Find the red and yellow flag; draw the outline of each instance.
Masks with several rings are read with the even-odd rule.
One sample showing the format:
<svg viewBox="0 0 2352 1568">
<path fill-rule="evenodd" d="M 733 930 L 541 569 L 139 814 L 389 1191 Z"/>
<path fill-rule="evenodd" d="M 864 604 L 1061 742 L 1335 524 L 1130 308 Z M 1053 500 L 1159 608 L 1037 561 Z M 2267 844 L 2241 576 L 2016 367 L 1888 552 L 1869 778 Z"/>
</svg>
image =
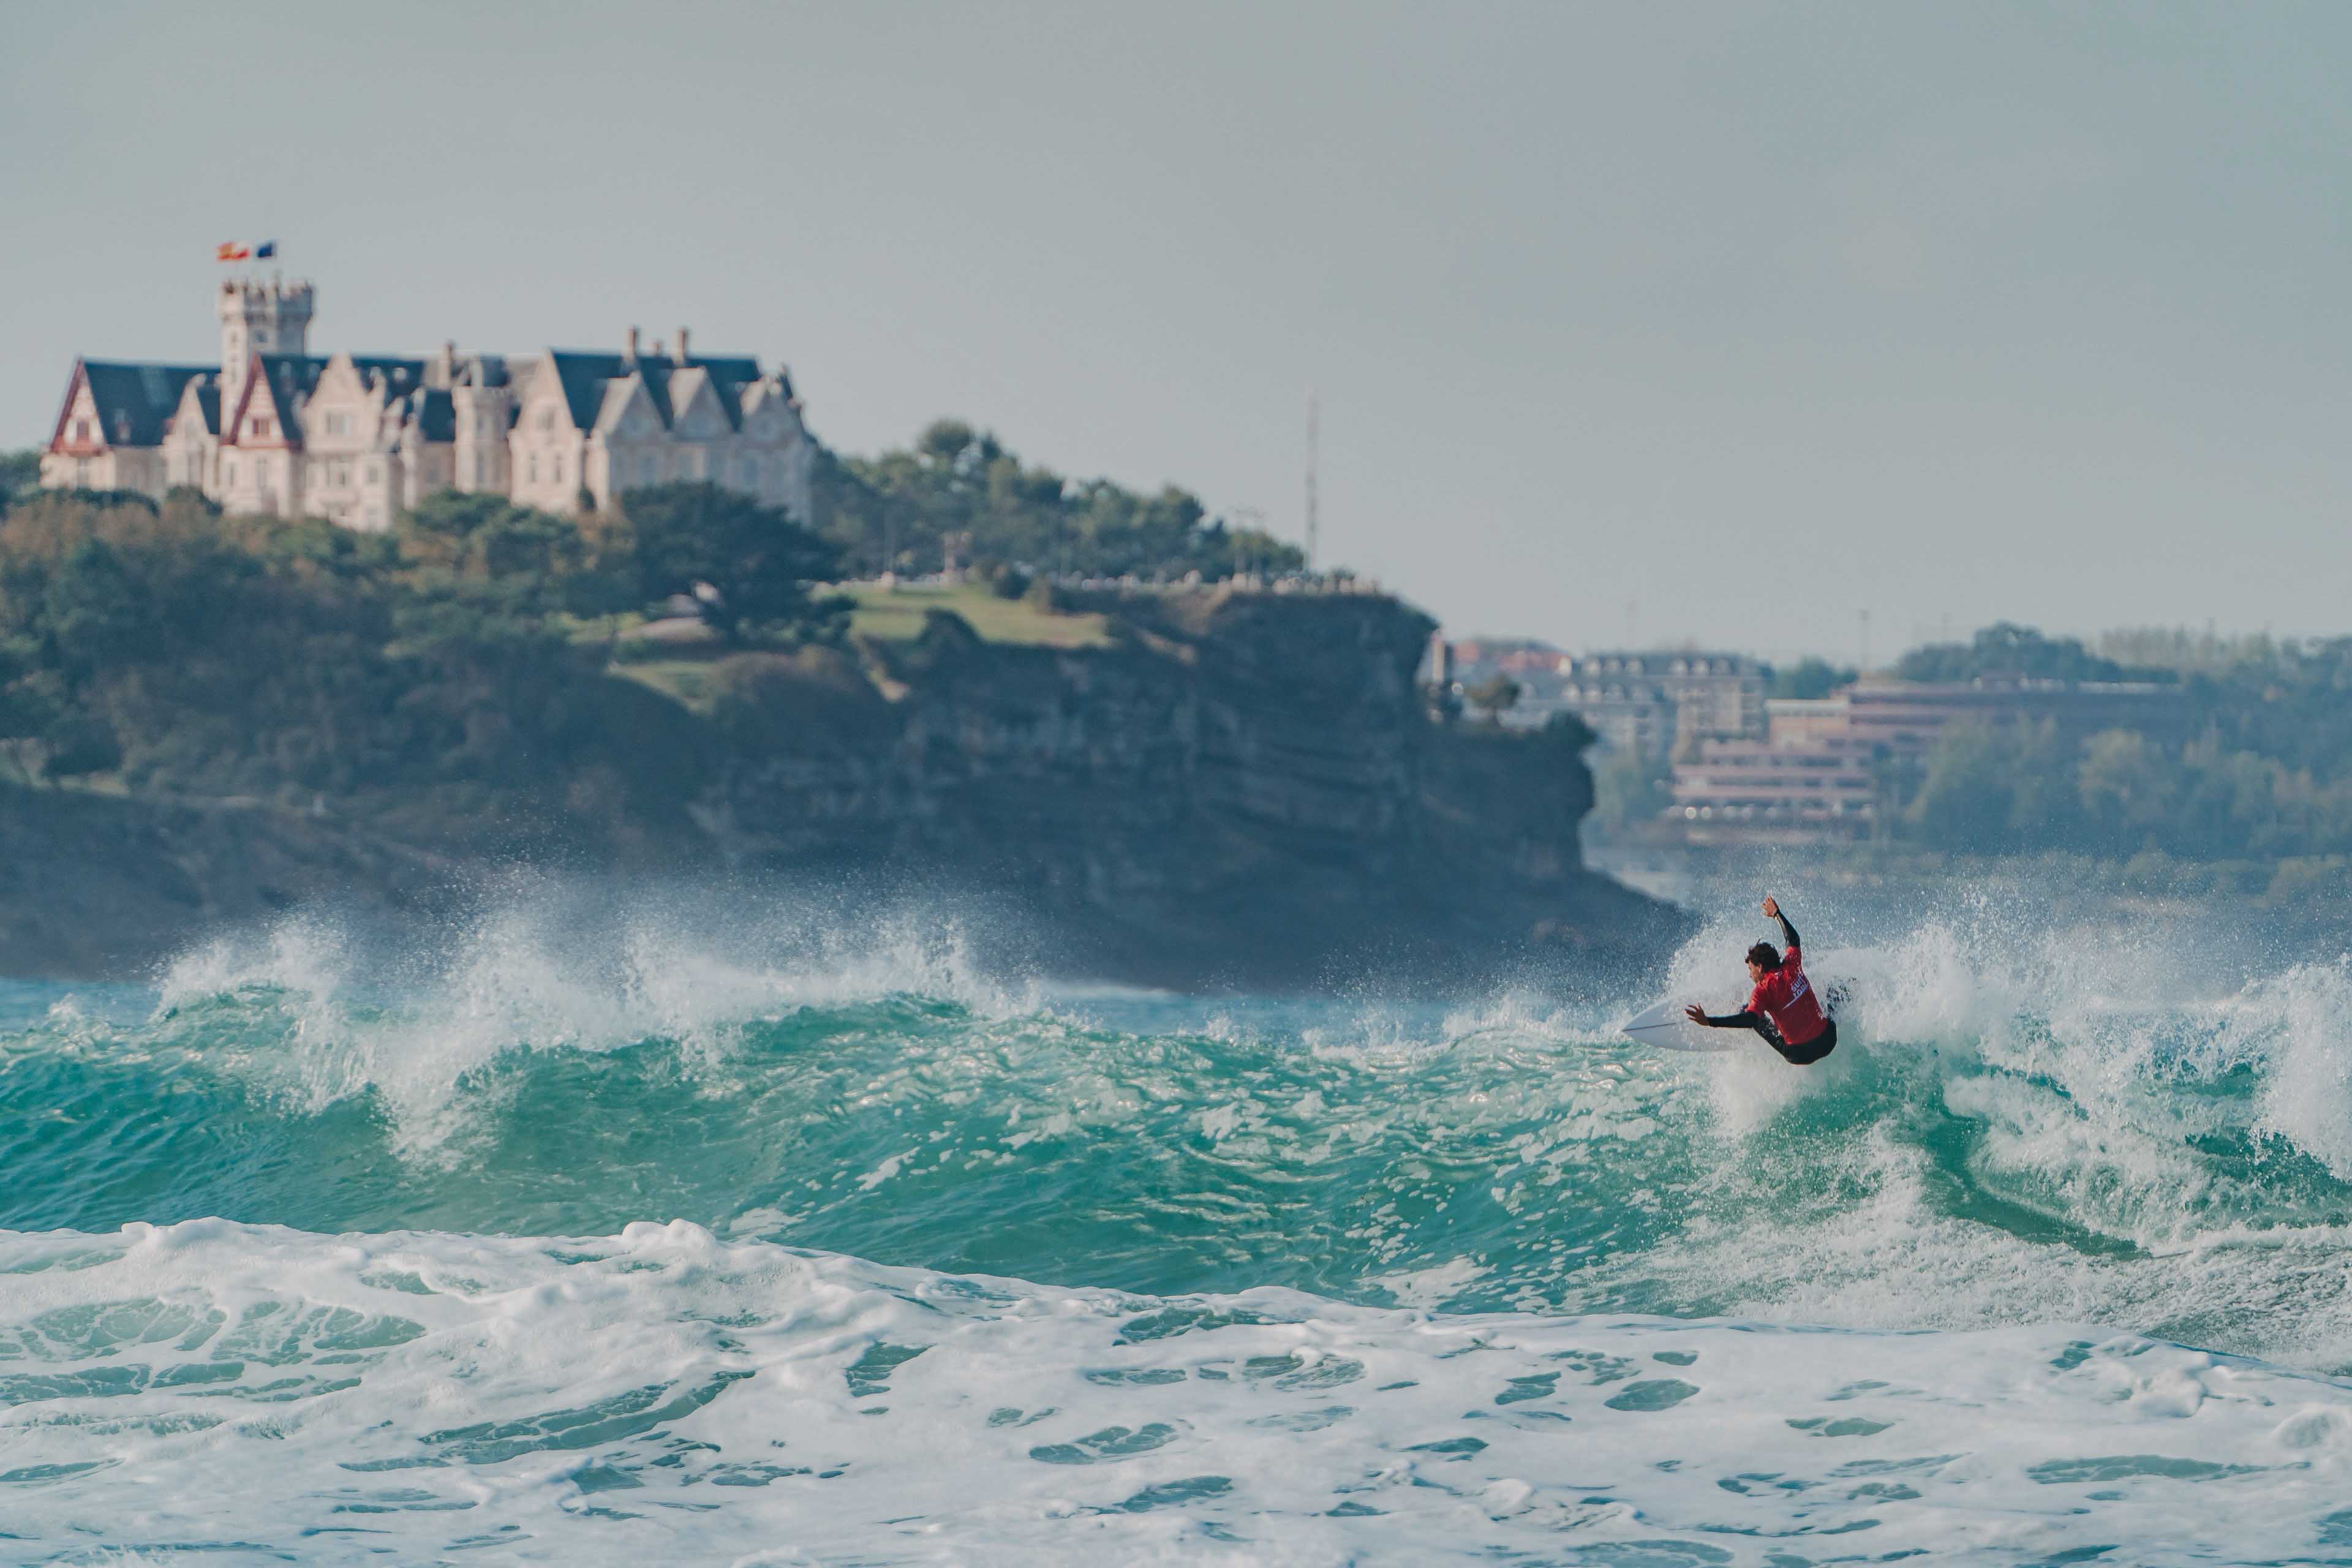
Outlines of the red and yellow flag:
<svg viewBox="0 0 2352 1568">
<path fill-rule="evenodd" d="M 247 259 L 250 253 L 245 245 L 236 242 L 224 242 L 217 247 L 216 260 L 225 263 Z"/>
</svg>

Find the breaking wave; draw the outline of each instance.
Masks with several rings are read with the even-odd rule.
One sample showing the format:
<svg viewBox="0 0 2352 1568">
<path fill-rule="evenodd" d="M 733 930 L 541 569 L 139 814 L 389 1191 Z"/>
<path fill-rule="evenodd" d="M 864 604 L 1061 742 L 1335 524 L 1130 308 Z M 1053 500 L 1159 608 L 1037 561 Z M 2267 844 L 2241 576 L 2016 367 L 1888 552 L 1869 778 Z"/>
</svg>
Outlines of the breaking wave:
<svg viewBox="0 0 2352 1568">
<path fill-rule="evenodd" d="M 194 1546 L 269 1561 L 509 1550 L 579 1561 L 1109 1561 L 1180 1554 L 1299 1563 L 1503 1553 L 1507 1560 L 1652 1564 L 1816 1561 L 1836 1534 L 1868 1557 L 1965 1549 L 1982 1561 L 2245 1561 L 2352 1552 L 2352 959 L 2268 952 L 2252 932 L 2189 943 L 2158 923 L 2059 923 L 1981 901 L 1871 926 L 1875 941 L 1837 950 L 1838 909 L 1807 910 L 1814 970 L 1852 979 L 1847 1045 L 1801 1072 L 1762 1051 L 1694 1058 L 1643 1050 L 1613 1032 L 1622 1012 L 1500 994 L 1445 1006 L 1359 999 L 1195 998 L 1065 985 L 990 966 L 954 921 L 921 914 L 688 930 L 670 919 L 511 901 L 424 950 L 308 918 L 185 956 L 152 989 L 9 987 L 0 1007 L 0 1522 L 29 1562 L 101 1561 Z M 1672 993 L 1727 1003 L 1748 924 L 1725 919 L 1676 957 Z"/>
</svg>

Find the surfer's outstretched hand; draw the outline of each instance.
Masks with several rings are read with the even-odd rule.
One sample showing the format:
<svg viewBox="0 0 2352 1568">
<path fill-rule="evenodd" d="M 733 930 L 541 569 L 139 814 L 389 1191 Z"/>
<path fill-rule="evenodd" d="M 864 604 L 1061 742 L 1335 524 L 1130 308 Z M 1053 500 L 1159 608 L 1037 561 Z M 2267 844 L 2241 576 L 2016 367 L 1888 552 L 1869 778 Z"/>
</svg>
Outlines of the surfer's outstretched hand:
<svg viewBox="0 0 2352 1568">
<path fill-rule="evenodd" d="M 1703 1009 L 1698 1004 L 1686 1005 L 1685 1012 L 1686 1017 L 1692 1022 L 1703 1025 L 1706 1023 L 1706 1016 Z"/>
<path fill-rule="evenodd" d="M 1780 911 L 1775 899 L 1768 895 L 1763 900 L 1762 912 L 1767 919 L 1777 919 Z"/>
</svg>

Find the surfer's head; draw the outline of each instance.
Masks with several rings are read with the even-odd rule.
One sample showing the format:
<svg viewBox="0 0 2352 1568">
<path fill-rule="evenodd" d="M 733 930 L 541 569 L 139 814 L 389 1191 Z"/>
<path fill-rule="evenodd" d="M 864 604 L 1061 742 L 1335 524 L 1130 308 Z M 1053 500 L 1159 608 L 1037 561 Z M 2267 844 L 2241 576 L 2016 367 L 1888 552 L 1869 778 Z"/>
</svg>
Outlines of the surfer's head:
<svg viewBox="0 0 2352 1568">
<path fill-rule="evenodd" d="M 1760 981 L 1764 975 L 1779 971 L 1782 963 L 1781 954 L 1769 942 L 1759 942 L 1747 951 L 1746 959 L 1752 979 Z"/>
</svg>

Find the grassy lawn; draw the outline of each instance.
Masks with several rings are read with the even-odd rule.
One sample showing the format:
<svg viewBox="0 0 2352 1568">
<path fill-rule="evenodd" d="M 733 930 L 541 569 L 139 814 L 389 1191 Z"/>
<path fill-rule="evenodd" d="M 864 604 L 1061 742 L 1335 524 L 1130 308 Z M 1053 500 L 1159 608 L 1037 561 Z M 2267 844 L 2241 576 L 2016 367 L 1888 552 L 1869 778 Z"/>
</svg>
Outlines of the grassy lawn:
<svg viewBox="0 0 2352 1568">
<path fill-rule="evenodd" d="M 982 584 L 899 586 L 888 590 L 866 582 L 842 589 L 857 603 L 850 624 L 853 633 L 882 640 L 910 640 L 920 634 L 926 610 L 944 607 L 962 616 L 984 640 L 1002 643 L 1072 648 L 1106 646 L 1109 641 L 1103 615 L 1046 613 L 1024 601 L 1002 599 Z M 708 644 L 677 644 L 675 657 L 616 660 L 608 668 L 612 675 L 641 684 L 706 717 L 712 709 L 714 665 L 731 649 L 715 640 Z M 598 641 L 643 623 L 640 616 L 585 620 L 572 629 L 575 641 Z"/>
<path fill-rule="evenodd" d="M 707 658 L 617 662 L 609 667 L 609 674 L 640 683 L 674 700 L 688 710 L 707 717 L 712 709 L 714 660 Z"/>
<path fill-rule="evenodd" d="M 552 617 L 552 624 L 561 628 L 572 642 L 585 644 L 600 643 L 634 630 L 645 624 L 646 617 L 641 614 L 631 612 L 623 614 L 588 616 L 562 615 Z"/>
<path fill-rule="evenodd" d="M 1104 616 L 1094 614 L 1068 615 L 1042 611 L 1024 601 L 1002 599 L 984 584 L 967 584 L 950 586 L 902 584 L 887 590 L 869 582 L 846 585 L 843 591 L 857 602 L 851 630 L 881 640 L 910 639 L 920 633 L 925 611 L 936 608 L 951 610 L 966 620 L 983 639 L 995 642 L 1066 647 L 1097 647 L 1108 643 Z"/>
</svg>

